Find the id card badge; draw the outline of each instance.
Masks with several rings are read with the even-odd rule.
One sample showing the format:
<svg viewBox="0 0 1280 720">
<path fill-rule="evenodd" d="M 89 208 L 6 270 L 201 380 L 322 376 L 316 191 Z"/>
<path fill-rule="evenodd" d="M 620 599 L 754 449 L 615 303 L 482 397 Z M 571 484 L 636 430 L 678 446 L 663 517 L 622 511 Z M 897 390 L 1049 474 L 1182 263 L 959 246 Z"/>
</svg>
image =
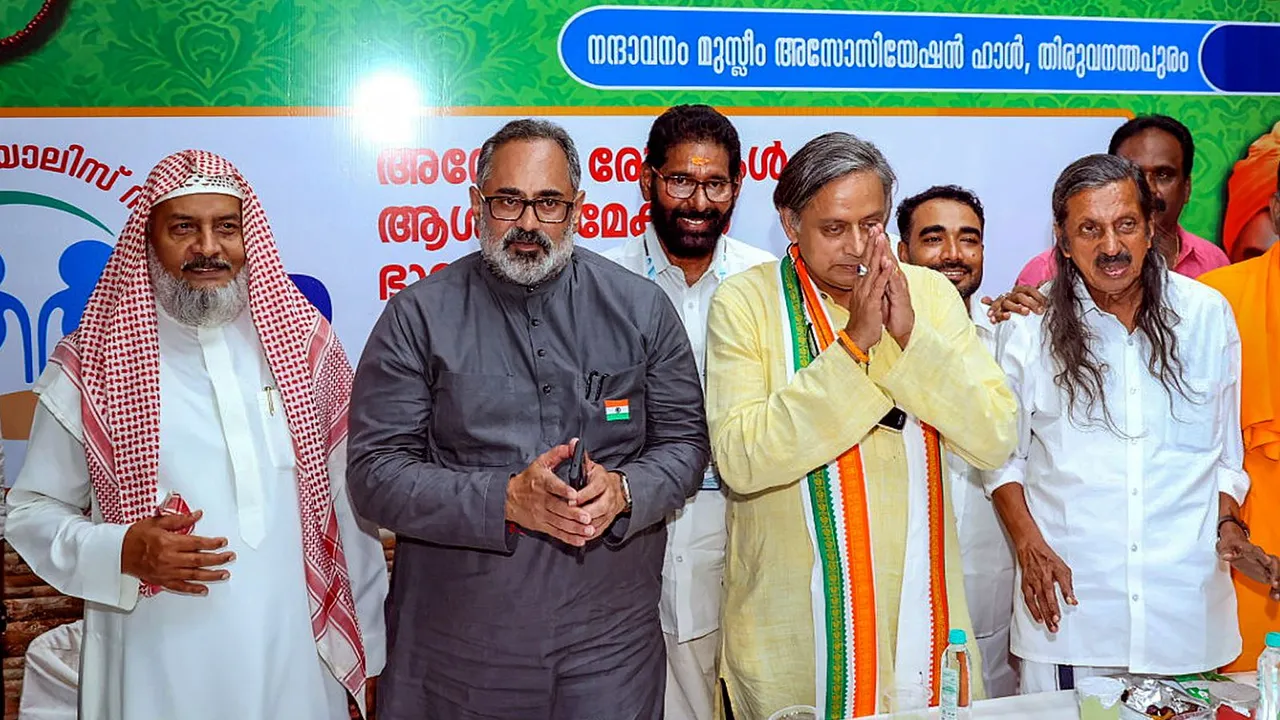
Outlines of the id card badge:
<svg viewBox="0 0 1280 720">
<path fill-rule="evenodd" d="M 703 491 L 719 491 L 722 487 L 720 478 L 716 466 L 712 462 L 705 471 L 700 490 Z"/>
</svg>

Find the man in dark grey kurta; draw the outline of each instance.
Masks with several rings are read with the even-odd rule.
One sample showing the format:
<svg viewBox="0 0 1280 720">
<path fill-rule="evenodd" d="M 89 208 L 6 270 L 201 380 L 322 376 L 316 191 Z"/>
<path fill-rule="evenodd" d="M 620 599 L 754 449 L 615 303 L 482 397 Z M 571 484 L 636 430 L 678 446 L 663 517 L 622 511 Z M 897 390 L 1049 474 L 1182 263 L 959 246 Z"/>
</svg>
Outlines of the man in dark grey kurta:
<svg viewBox="0 0 1280 720">
<path fill-rule="evenodd" d="M 388 661 L 379 684 L 379 720 L 493 718 L 567 720 L 661 719 L 666 664 L 657 611 L 666 534 L 662 520 L 697 490 L 710 451 L 696 364 L 678 315 L 658 286 L 572 244 L 582 198 L 578 158 L 567 133 L 551 123 L 525 120 L 509 124 L 483 146 L 472 196 L 483 251 L 463 258 L 393 297 L 373 331 L 357 370 L 350 415 L 349 484 L 359 512 L 398 534 L 388 611 Z M 571 439 L 580 438 L 589 456 L 587 486 L 575 491 L 552 473 L 571 456 Z"/>
</svg>

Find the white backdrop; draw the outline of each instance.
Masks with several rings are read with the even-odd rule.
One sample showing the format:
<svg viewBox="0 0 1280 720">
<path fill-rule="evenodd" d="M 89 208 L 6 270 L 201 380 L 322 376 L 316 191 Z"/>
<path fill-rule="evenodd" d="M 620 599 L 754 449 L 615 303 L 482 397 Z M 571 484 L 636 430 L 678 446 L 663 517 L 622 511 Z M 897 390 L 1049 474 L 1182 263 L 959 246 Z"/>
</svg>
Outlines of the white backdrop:
<svg viewBox="0 0 1280 720">
<path fill-rule="evenodd" d="M 0 284 L 0 316 L 8 333 L 0 347 L 0 395 L 28 389 L 23 358 L 30 357 L 40 371 L 39 342 L 24 343 L 19 317 L 24 311 L 37 336 L 45 304 L 49 348 L 61 337 L 62 302 L 49 299 L 67 286 L 57 271 L 61 253 L 74 242 L 90 239 L 111 243 L 115 237 L 71 212 L 45 205 L 67 202 L 118 233 L 129 213 L 127 192 L 163 155 L 192 146 L 223 154 L 241 169 L 262 199 L 289 272 L 311 275 L 323 281 L 332 298 L 334 326 L 354 361 L 389 292 L 435 266 L 476 250 L 475 238 L 398 242 L 411 234 L 407 214 L 386 208 L 432 206 L 447 224 L 458 206 L 456 225 L 465 226 L 468 182 L 463 161 L 508 117 L 422 118 L 396 147 L 429 149 L 443 160 L 436 167 L 421 153 L 388 153 L 371 139 L 360 117 L 324 117 L 53 118 L 0 119 L 0 254 L 7 270 Z M 987 206 L 985 293 L 1007 289 L 1027 258 L 1049 246 L 1049 195 L 1056 176 L 1072 159 L 1104 149 L 1121 117 L 937 117 L 750 115 L 734 118 L 742 138 L 744 161 L 752 161 L 730 230 L 735 237 L 780 253 L 786 244 L 771 202 L 774 179 L 765 170 L 761 151 L 778 141 L 788 154 L 817 134 L 839 129 L 873 140 L 893 165 L 900 181 L 894 202 L 934 184 L 958 184 L 974 190 Z M 619 202 L 633 219 L 642 203 L 633 175 L 635 155 L 623 153 L 624 162 L 608 162 L 610 181 L 600 183 L 602 159 L 626 148 L 643 149 L 651 116 L 556 116 L 579 144 L 588 202 L 600 207 Z M 79 178 L 56 169 L 57 157 L 74 143 L 113 172 L 122 165 L 133 174 L 116 180 L 79 164 Z M 409 183 L 392 160 L 398 156 L 416 159 L 421 180 Z M 600 251 L 626 240 L 605 237 L 580 238 L 583 246 Z M 25 444 L 7 440 L 11 483 Z M 24 166 L 36 155 L 31 145 L 48 155 L 47 169 Z M 44 197 L 16 196 L 13 190 Z"/>
</svg>

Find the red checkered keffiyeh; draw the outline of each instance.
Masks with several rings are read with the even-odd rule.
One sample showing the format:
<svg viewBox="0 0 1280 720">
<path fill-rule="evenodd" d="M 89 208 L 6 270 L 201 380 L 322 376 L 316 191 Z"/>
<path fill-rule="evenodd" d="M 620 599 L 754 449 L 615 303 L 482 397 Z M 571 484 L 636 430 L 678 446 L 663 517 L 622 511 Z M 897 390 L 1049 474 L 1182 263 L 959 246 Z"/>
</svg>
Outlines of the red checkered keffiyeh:
<svg viewBox="0 0 1280 720">
<path fill-rule="evenodd" d="M 81 391 L 86 454 L 91 484 L 106 523 L 127 524 L 156 515 L 160 416 L 159 353 L 156 308 L 147 265 L 147 224 L 154 202 L 194 174 L 234 176 L 243 194 L 242 211 L 250 310 L 269 364 L 279 386 L 295 449 L 306 579 L 313 631 L 321 658 L 364 710 L 365 656 L 327 471 L 328 455 L 345 440 L 352 371 L 342 346 L 323 317 L 291 282 L 283 268 L 261 203 L 237 169 L 226 160 L 208 152 L 188 150 L 167 157 L 156 166 L 145 183 L 142 200 L 129 219 L 82 316 L 78 330 L 61 341 L 52 356 Z"/>
</svg>

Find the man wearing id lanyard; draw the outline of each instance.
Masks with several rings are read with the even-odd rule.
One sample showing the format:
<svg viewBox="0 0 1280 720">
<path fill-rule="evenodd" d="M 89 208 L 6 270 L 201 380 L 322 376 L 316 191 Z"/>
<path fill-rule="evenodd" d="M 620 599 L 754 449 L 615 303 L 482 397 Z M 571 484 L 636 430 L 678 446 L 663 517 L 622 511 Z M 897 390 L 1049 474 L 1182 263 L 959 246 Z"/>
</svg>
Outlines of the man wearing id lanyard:
<svg viewBox="0 0 1280 720">
<path fill-rule="evenodd" d="M 938 674 L 949 628 L 971 630 L 953 514 L 942 466 L 943 446 L 983 469 L 1000 465 L 1013 447 L 1015 404 L 999 369 L 978 338 L 956 288 L 938 271 L 896 263 L 884 231 L 896 180 L 893 171 L 876 146 L 846 133 L 832 132 L 811 140 L 790 159 L 773 194 L 782 226 L 792 244 L 782 262 L 760 265 L 726 280 L 712 301 L 708 319 L 708 421 L 720 476 L 730 492 L 721 669 L 735 719 L 762 720 L 792 704 L 815 706 L 819 717 L 858 717 L 875 714 L 908 697 L 938 699 Z"/>
<path fill-rule="evenodd" d="M 650 203 L 651 225 L 643 235 L 602 254 L 657 283 L 672 301 L 689 337 L 701 377 L 705 378 L 706 317 L 713 293 L 726 278 L 758 264 L 777 260 L 770 253 L 725 235 L 741 186 L 741 144 L 735 126 L 717 110 L 703 104 L 671 107 L 652 124 L 639 183 L 643 198 Z M 705 473 L 701 490 L 669 517 L 660 614 L 667 652 L 666 719 L 671 720 L 711 720 L 715 705 L 715 662 L 720 640 L 719 619 L 725 543 L 725 500 L 713 460 Z"/>
</svg>

